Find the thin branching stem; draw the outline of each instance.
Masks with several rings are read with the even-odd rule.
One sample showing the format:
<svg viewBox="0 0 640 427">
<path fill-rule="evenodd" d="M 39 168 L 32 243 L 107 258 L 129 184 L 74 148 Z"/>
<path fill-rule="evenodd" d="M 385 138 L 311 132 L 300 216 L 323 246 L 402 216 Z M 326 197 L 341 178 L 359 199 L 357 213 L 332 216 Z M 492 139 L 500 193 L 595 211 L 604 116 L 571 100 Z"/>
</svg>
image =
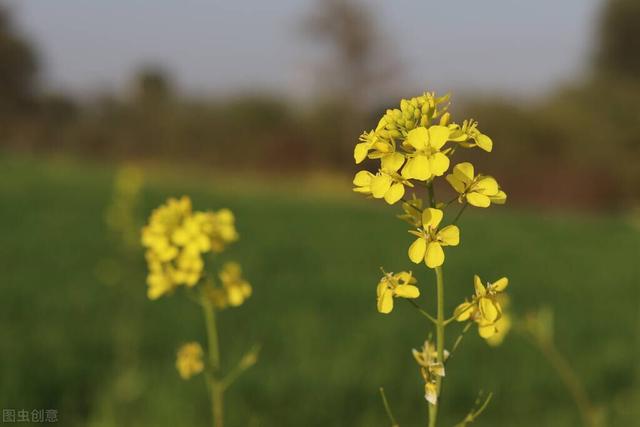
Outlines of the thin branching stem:
<svg viewBox="0 0 640 427">
<path fill-rule="evenodd" d="M 399 427 L 399 425 L 396 420 L 392 412 L 390 405 L 388 401 L 383 387 L 380 387 L 379 389 L 381 397 L 385 410 L 390 422 L 391 422 L 391 427 Z"/>
<path fill-rule="evenodd" d="M 556 347 L 552 340 L 542 338 L 531 334 L 534 342 L 551 365 L 558 374 L 561 380 L 571 395 L 578 408 L 584 426 L 589 427 L 597 427 L 597 423 L 595 415 L 595 411 L 582 382 L 569 363 Z"/>
<path fill-rule="evenodd" d="M 465 202 L 457 214 L 452 223 L 453 225 L 457 224 L 458 221 L 468 205 L 469 204 Z"/>
<path fill-rule="evenodd" d="M 436 324 L 437 322 L 436 318 L 435 318 L 429 314 L 426 310 L 422 309 L 414 300 L 410 299 L 404 299 L 408 302 L 418 310 L 419 312 L 433 323 Z"/>
</svg>

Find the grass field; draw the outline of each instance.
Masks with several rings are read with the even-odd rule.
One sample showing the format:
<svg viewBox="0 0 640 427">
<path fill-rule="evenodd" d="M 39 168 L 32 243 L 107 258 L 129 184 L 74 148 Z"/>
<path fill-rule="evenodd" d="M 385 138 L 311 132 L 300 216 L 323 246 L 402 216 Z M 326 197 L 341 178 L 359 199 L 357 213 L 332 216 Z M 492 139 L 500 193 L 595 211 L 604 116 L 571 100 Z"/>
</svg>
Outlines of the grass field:
<svg viewBox="0 0 640 427">
<path fill-rule="evenodd" d="M 197 209 L 231 208 L 236 214 L 241 239 L 229 253 L 243 264 L 255 293 L 244 307 L 221 314 L 223 361 L 234 360 L 257 340 L 263 348 L 259 363 L 228 392 L 228 426 L 389 426 L 377 390 L 384 385 L 401 426 L 424 426 L 426 409 L 422 394 L 422 383 L 409 350 L 424 341 L 427 326 L 408 304 L 399 303 L 391 316 L 379 315 L 375 309 L 375 290 L 381 265 L 391 271 L 414 268 L 423 289 L 425 306 L 435 277 L 424 268 L 411 266 L 405 252 L 411 240 L 404 224 L 393 218 L 392 211 L 379 203 L 348 196 L 349 182 L 344 182 L 345 197 L 314 196 L 312 192 L 279 188 L 240 189 L 211 180 L 186 178 L 170 173 L 150 177 L 144 192 L 143 215 L 171 195 L 191 194 Z M 174 369 L 175 350 L 182 341 L 205 338 L 200 312 L 181 293 L 152 303 L 145 298 L 143 253 L 123 261 L 119 284 L 108 286 L 95 274 L 106 261 L 119 259 L 117 247 L 109 237 L 102 218 L 111 194 L 113 169 L 70 162 L 48 162 L 5 156 L 0 162 L 1 283 L 0 314 L 1 407 L 6 408 L 57 408 L 63 426 L 209 426 L 209 412 L 204 381 L 199 377 L 184 383 Z M 509 275 L 512 306 L 517 314 L 549 304 L 556 312 L 556 341 L 588 388 L 594 402 L 606 406 L 610 426 L 634 426 L 640 414 L 637 374 L 640 291 L 640 234 L 622 219 L 611 216 L 553 214 L 497 208 L 462 217 L 460 247 L 448 249 L 445 273 L 449 309 L 471 291 L 474 272 L 488 279 Z M 490 348 L 471 331 L 448 368 L 443 400 L 443 426 L 452 425 L 465 415 L 479 390 L 494 391 L 494 399 L 477 426 L 579 426 L 578 412 L 552 369 L 528 341 L 512 333 L 500 348 Z"/>
</svg>

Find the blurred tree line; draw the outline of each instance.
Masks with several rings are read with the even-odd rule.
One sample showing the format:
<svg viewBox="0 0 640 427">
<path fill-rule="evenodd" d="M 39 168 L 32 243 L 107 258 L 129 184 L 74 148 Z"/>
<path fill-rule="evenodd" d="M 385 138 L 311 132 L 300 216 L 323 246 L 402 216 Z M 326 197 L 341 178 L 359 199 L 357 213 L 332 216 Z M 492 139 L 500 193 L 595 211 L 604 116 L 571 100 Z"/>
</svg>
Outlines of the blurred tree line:
<svg viewBox="0 0 640 427">
<path fill-rule="evenodd" d="M 6 10 L 0 9 L 0 145 L 14 149 L 39 152 L 68 152 L 101 158 L 199 162 L 213 168 L 267 172 L 299 172 L 317 168 L 341 171 L 352 171 L 352 147 L 362 129 L 373 127 L 384 106 L 396 104 L 398 89 L 384 87 L 398 71 L 397 62 L 387 54 L 394 49 L 385 49 L 372 12 L 357 0 L 323 0 L 304 24 L 304 32 L 313 42 L 323 44 L 329 53 L 318 73 L 325 90 L 318 93 L 315 102 L 302 108 L 269 93 L 223 99 L 183 96 L 176 88 L 160 67 L 148 67 L 135 75 L 125 95 L 106 94 L 82 101 L 65 94 L 48 92 L 39 85 L 39 61 L 31 44 L 17 33 Z M 499 144 L 488 168 L 497 169 L 506 189 L 518 188 L 517 199 L 543 203 L 569 203 L 596 206 L 618 206 L 640 198 L 640 109 L 637 104 L 640 94 L 640 1 L 634 0 L 610 0 L 603 5 L 590 75 L 579 83 L 560 88 L 550 97 L 528 105 L 501 99 L 469 99 L 455 115 L 479 118 L 483 129 Z M 373 93 L 393 93 L 391 102 L 368 98 Z"/>
</svg>

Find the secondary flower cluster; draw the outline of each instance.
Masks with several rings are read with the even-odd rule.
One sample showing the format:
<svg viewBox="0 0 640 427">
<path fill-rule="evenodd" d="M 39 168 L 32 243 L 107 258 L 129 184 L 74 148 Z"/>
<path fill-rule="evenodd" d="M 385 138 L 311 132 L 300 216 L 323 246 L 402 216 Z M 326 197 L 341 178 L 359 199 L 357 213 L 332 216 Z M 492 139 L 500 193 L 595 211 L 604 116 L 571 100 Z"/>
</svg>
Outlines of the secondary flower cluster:
<svg viewBox="0 0 640 427">
<path fill-rule="evenodd" d="M 208 296 L 216 308 L 223 309 L 229 306 L 234 307 L 242 305 L 245 300 L 251 296 L 252 292 L 251 285 L 243 278 L 240 265 L 234 262 L 228 262 L 223 265 L 222 269 L 219 273 L 219 279 L 222 286 L 208 288 Z"/>
<path fill-rule="evenodd" d="M 145 255 L 149 270 L 147 281 L 149 299 L 156 299 L 182 285 L 189 287 L 195 286 L 202 276 L 204 265 L 203 255 L 210 252 L 220 252 L 230 243 L 238 239 L 234 223 L 234 217 L 231 211 L 224 209 L 214 212 L 193 212 L 191 202 L 187 196 L 180 199 L 171 198 L 165 204 L 154 210 L 150 217 L 148 225 L 142 229 L 142 244 L 147 250 Z"/>
<path fill-rule="evenodd" d="M 186 380 L 197 374 L 201 373 L 204 369 L 203 355 L 204 353 L 200 344 L 196 342 L 188 342 L 190 343 L 183 344 L 177 352 L 176 367 L 181 377 Z"/>
</svg>

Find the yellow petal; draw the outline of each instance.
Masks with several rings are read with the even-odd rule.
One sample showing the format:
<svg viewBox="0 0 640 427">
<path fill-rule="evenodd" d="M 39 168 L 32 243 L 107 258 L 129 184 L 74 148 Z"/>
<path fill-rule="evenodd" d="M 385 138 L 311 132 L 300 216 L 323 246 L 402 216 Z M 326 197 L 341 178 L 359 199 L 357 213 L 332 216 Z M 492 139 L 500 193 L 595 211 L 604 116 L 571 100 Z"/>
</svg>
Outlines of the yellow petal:
<svg viewBox="0 0 640 427">
<path fill-rule="evenodd" d="M 491 290 L 495 292 L 500 292 L 504 291 L 507 287 L 509 282 L 507 277 L 503 277 L 495 281 L 491 286 Z"/>
<path fill-rule="evenodd" d="M 432 126 L 428 129 L 429 139 L 429 145 L 438 151 L 447 141 L 450 133 L 449 127 L 443 126 L 435 125 L 437 126 Z"/>
<path fill-rule="evenodd" d="M 498 184 L 496 180 L 492 177 L 487 176 L 480 179 L 473 185 L 473 190 L 480 193 L 488 196 L 492 196 L 497 194 L 499 190 Z"/>
<path fill-rule="evenodd" d="M 482 316 L 486 321 L 490 323 L 494 323 L 498 318 L 500 314 L 499 308 L 492 299 L 485 297 L 479 298 L 479 306 L 480 312 Z"/>
<path fill-rule="evenodd" d="M 390 205 L 394 204 L 400 200 L 404 196 L 405 192 L 404 187 L 402 183 L 394 183 L 389 189 L 384 196 L 385 201 Z"/>
<path fill-rule="evenodd" d="M 419 290 L 416 286 L 410 285 L 399 285 L 401 286 L 397 286 L 394 290 L 395 295 L 399 297 L 406 298 L 418 298 L 420 294 Z"/>
<path fill-rule="evenodd" d="M 478 329 L 479 334 L 481 337 L 486 339 L 491 337 L 496 333 L 496 329 L 495 325 L 491 324 L 479 324 Z"/>
<path fill-rule="evenodd" d="M 361 187 L 355 187 L 354 186 L 353 191 L 356 192 L 364 194 L 370 194 L 371 192 L 370 186 L 363 186 Z"/>
<path fill-rule="evenodd" d="M 372 177 L 371 182 L 371 190 L 373 197 L 378 198 L 382 198 L 389 189 L 392 183 L 392 179 L 390 176 L 383 174 L 379 174 Z"/>
<path fill-rule="evenodd" d="M 371 144 L 368 142 L 357 143 L 354 149 L 354 157 L 356 164 L 358 164 L 362 162 L 366 157 L 368 153 Z"/>
<path fill-rule="evenodd" d="M 456 320 L 462 322 L 468 320 L 473 312 L 474 307 L 473 303 L 465 302 L 461 304 L 454 310 L 454 315 L 456 319 Z"/>
<path fill-rule="evenodd" d="M 377 309 L 380 313 L 387 314 L 391 312 L 393 308 L 393 298 L 391 290 L 390 291 L 387 287 L 377 299 Z"/>
<path fill-rule="evenodd" d="M 507 200 L 507 196 L 505 192 L 501 190 L 499 190 L 497 194 L 493 196 L 490 196 L 491 202 L 497 204 L 501 204 L 499 205 L 505 204 L 506 200 Z"/>
<path fill-rule="evenodd" d="M 445 246 L 457 246 L 459 243 L 459 228 L 454 225 L 448 225 L 440 230 L 437 235 L 440 242 Z"/>
<path fill-rule="evenodd" d="M 411 245 L 408 250 L 408 255 L 411 261 L 417 264 L 423 261 L 425 257 L 426 248 L 427 248 L 426 240 L 423 238 L 417 238 Z"/>
<path fill-rule="evenodd" d="M 475 138 L 476 143 L 479 147 L 485 151 L 490 152 L 492 151 L 493 143 L 490 137 L 487 136 L 483 134 L 481 134 Z"/>
<path fill-rule="evenodd" d="M 448 174 L 445 178 L 455 190 L 457 192 L 463 194 L 466 189 L 465 185 L 462 181 L 452 174 Z"/>
<path fill-rule="evenodd" d="M 429 161 L 432 175 L 440 176 L 444 174 L 447 170 L 449 168 L 450 162 L 449 158 L 444 154 L 440 152 L 433 154 L 429 159 Z"/>
<path fill-rule="evenodd" d="M 453 169 L 453 173 L 457 178 L 468 186 L 472 182 L 474 178 L 474 168 L 472 164 L 468 162 L 464 162 L 456 165 Z"/>
<path fill-rule="evenodd" d="M 478 298 L 482 297 L 486 295 L 486 290 L 479 276 L 478 275 L 474 275 L 474 283 L 475 293 Z"/>
<path fill-rule="evenodd" d="M 443 217 L 443 211 L 439 209 L 432 208 L 428 208 L 423 211 L 422 216 L 422 223 L 423 227 L 437 228 L 441 221 Z"/>
<path fill-rule="evenodd" d="M 361 171 L 357 172 L 353 180 L 353 184 L 357 186 L 369 186 L 371 182 L 373 175 L 371 172 L 367 171 Z"/>
<path fill-rule="evenodd" d="M 445 257 L 444 252 L 439 242 L 429 242 L 426 249 L 425 262 L 428 267 L 431 268 L 439 267 L 443 264 Z"/>
<path fill-rule="evenodd" d="M 415 179 L 419 180 L 424 181 L 431 177 L 431 171 L 429 161 L 426 155 L 420 154 L 408 160 L 402 172 L 402 176 L 408 179 Z"/>
<path fill-rule="evenodd" d="M 395 275 L 396 278 L 400 284 L 411 284 L 416 282 L 417 281 L 415 277 L 414 278 L 410 272 L 403 271 Z"/>
<path fill-rule="evenodd" d="M 429 134 L 426 128 L 422 127 L 418 127 L 408 132 L 406 142 L 408 144 L 417 150 L 425 150 L 427 142 L 429 138 Z"/>
<path fill-rule="evenodd" d="M 468 203 L 474 206 L 484 208 L 490 206 L 491 201 L 489 197 L 483 194 L 475 192 L 469 192 L 466 197 Z"/>
<path fill-rule="evenodd" d="M 405 159 L 401 153 L 396 152 L 391 154 L 385 155 L 381 160 L 381 168 L 386 171 L 391 172 L 397 172 L 403 164 Z"/>
<path fill-rule="evenodd" d="M 377 298 L 380 298 L 384 291 L 388 288 L 386 279 L 384 277 L 378 284 L 376 291 Z"/>
</svg>

